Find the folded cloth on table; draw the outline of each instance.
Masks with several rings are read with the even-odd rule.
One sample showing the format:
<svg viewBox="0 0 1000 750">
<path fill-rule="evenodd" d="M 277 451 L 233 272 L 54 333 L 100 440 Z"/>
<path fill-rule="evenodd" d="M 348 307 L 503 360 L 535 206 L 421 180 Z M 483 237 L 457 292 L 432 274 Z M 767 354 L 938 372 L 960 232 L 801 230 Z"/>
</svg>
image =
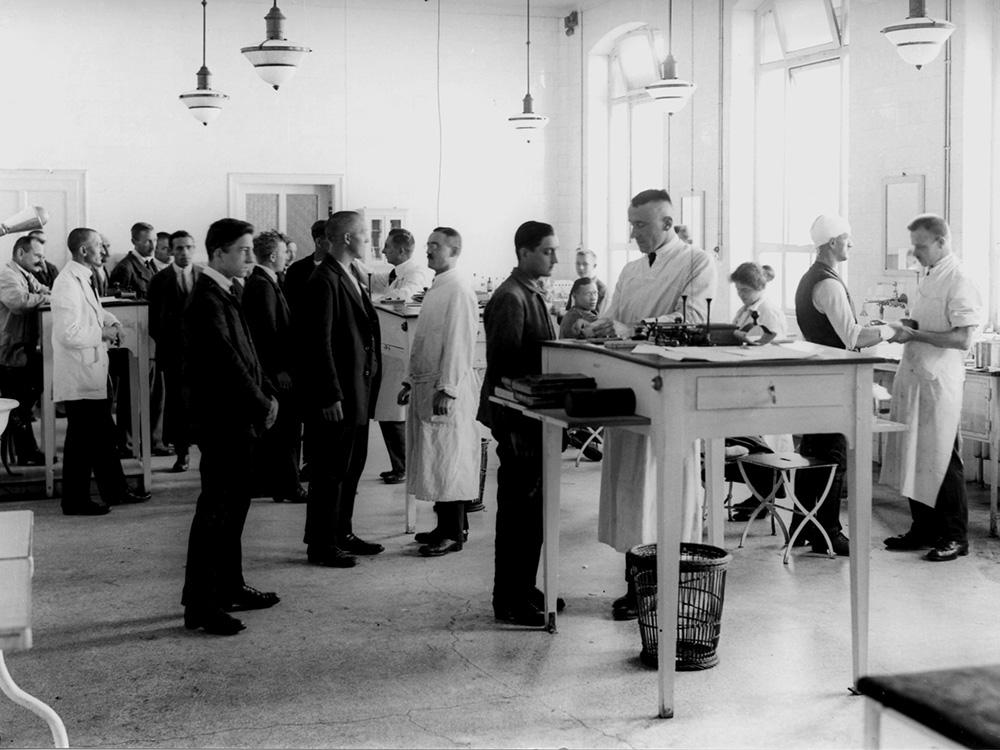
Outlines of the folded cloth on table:
<svg viewBox="0 0 1000 750">
<path fill-rule="evenodd" d="M 565 399 L 565 410 L 568 416 L 577 417 L 597 417 L 631 415 L 635 413 L 636 401 L 634 391 L 629 388 L 595 388 L 583 390 L 572 390 L 567 393 Z"/>
</svg>

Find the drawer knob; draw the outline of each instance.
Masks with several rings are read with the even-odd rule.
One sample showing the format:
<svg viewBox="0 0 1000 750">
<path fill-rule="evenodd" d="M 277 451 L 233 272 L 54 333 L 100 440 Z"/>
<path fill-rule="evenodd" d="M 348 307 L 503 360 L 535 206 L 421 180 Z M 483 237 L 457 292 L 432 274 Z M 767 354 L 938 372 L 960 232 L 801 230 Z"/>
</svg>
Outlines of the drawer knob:
<svg viewBox="0 0 1000 750">
<path fill-rule="evenodd" d="M 777 401 L 776 396 L 776 388 L 772 382 L 768 387 L 768 391 L 770 395 L 772 403 L 776 405 Z"/>
<path fill-rule="evenodd" d="M 406 321 L 401 322 L 401 330 L 405 332 L 408 331 L 408 325 Z"/>
</svg>

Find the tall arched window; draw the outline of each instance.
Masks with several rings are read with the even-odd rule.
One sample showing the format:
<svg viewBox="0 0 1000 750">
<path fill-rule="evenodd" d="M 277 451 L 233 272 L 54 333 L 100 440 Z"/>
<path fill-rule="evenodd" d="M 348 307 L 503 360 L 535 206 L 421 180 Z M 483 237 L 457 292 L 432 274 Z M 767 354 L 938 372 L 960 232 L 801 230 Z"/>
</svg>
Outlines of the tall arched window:
<svg viewBox="0 0 1000 750">
<path fill-rule="evenodd" d="M 758 7 L 756 38 L 757 65 L 756 82 L 755 254 L 758 262 L 774 267 L 776 277 L 770 296 L 790 312 L 794 307 L 794 294 L 797 283 L 809 266 L 813 251 L 808 231 L 815 217 L 824 213 L 846 213 L 846 108 L 845 103 L 847 51 L 841 0 L 770 0 Z"/>
</svg>

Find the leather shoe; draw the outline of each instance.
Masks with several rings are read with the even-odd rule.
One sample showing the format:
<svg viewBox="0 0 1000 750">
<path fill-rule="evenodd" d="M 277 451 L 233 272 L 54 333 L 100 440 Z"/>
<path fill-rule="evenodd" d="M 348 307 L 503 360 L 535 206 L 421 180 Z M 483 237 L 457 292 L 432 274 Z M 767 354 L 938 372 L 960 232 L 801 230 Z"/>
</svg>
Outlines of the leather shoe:
<svg viewBox="0 0 1000 750">
<path fill-rule="evenodd" d="M 190 464 L 188 455 L 178 456 L 170 471 L 176 473 L 182 473 L 188 471 Z"/>
<path fill-rule="evenodd" d="M 615 600 L 612 605 L 612 611 L 613 619 L 617 621 L 625 621 L 638 619 L 638 606 L 634 593 L 630 592 Z"/>
<path fill-rule="evenodd" d="M 391 470 L 384 471 L 379 473 L 379 478 L 383 479 L 396 473 L 394 470 L 390 469 Z"/>
<path fill-rule="evenodd" d="M 111 508 L 103 502 L 88 501 L 81 503 L 75 503 L 71 505 L 64 505 L 62 508 L 64 515 L 72 515 L 91 516 L 104 515 L 110 512 Z"/>
<path fill-rule="evenodd" d="M 307 551 L 307 558 L 310 564 L 326 567 L 347 568 L 356 566 L 356 558 L 341 549 L 333 547 L 315 549 L 310 546 Z"/>
<path fill-rule="evenodd" d="M 293 504 L 298 504 L 307 502 L 308 498 L 308 493 L 301 485 L 297 485 L 293 494 L 285 496 L 278 495 L 273 497 L 273 502 L 278 503 L 285 502 Z"/>
<path fill-rule="evenodd" d="M 348 553 L 356 555 L 375 555 L 384 551 L 384 546 L 380 544 L 368 542 L 361 539 L 354 534 L 350 534 L 339 541 L 337 546 L 342 550 Z"/>
<path fill-rule="evenodd" d="M 184 624 L 186 629 L 193 630 L 200 628 L 209 634 L 225 636 L 235 635 L 246 627 L 240 620 L 229 615 L 220 609 L 208 610 L 201 610 L 188 607 L 184 613 Z"/>
<path fill-rule="evenodd" d="M 966 556 L 969 552 L 969 546 L 967 542 L 949 541 L 947 542 L 941 541 L 932 549 L 927 554 L 924 559 L 937 562 L 942 561 L 950 561 L 955 559 L 960 556 Z"/>
<path fill-rule="evenodd" d="M 161 457 L 173 455 L 173 451 L 171 447 L 163 444 L 154 445 L 151 450 L 151 454 L 154 456 Z"/>
<path fill-rule="evenodd" d="M 544 611 L 545 607 L 544 602 L 544 595 L 542 591 L 536 587 L 534 587 L 529 595 L 529 601 L 540 610 Z M 556 612 L 562 612 L 565 608 L 566 604 L 564 599 L 561 597 L 557 597 Z"/>
<path fill-rule="evenodd" d="M 406 480 L 405 472 L 392 472 L 382 477 L 382 481 L 386 484 L 392 485 L 401 483 Z"/>
<path fill-rule="evenodd" d="M 439 529 L 436 528 L 428 532 L 419 532 L 414 535 L 414 542 L 421 544 L 435 544 L 442 540 L 443 536 Z M 468 530 L 464 530 L 462 533 L 462 543 L 467 542 L 469 535 Z"/>
<path fill-rule="evenodd" d="M 935 546 L 933 540 L 914 533 L 912 530 L 904 534 L 889 538 L 884 540 L 885 549 L 892 551 L 913 551 L 927 548 Z"/>
<path fill-rule="evenodd" d="M 493 606 L 495 619 L 528 627 L 544 627 L 546 623 L 545 614 L 531 602 L 526 600 L 509 602 L 494 601 Z"/>
<path fill-rule="evenodd" d="M 830 538 L 834 554 L 838 556 L 849 557 L 849 540 L 840 530 L 834 534 L 827 531 Z M 821 554 L 827 554 L 828 550 L 825 540 L 821 536 L 812 538 L 812 551 Z"/>
<path fill-rule="evenodd" d="M 281 600 L 275 592 L 262 592 L 245 584 L 231 598 L 230 603 L 222 608 L 227 612 L 263 609 L 272 607 Z"/>
<path fill-rule="evenodd" d="M 107 503 L 111 505 L 134 504 L 148 502 L 151 498 L 151 493 L 147 492 L 137 492 L 131 489 L 126 489 L 126 491 L 119 497 Z"/>
<path fill-rule="evenodd" d="M 444 555 L 451 552 L 457 552 L 463 550 L 463 543 L 455 540 L 442 538 L 439 542 L 424 545 L 420 547 L 418 551 L 421 556 L 430 557 L 435 557 Z"/>
</svg>

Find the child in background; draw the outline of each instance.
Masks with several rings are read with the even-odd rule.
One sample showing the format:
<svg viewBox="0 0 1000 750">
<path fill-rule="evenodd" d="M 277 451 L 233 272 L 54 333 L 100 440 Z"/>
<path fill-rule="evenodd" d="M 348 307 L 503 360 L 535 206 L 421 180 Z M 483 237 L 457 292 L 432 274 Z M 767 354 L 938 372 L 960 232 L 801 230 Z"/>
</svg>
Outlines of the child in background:
<svg viewBox="0 0 1000 750">
<path fill-rule="evenodd" d="M 570 308 L 561 321 L 559 334 L 560 338 L 584 338 L 583 329 L 584 325 L 597 319 L 596 309 L 598 297 L 598 289 L 592 278 L 582 277 L 575 280 L 570 292 Z"/>
<path fill-rule="evenodd" d="M 594 308 L 599 313 L 603 308 L 607 291 L 606 285 L 596 276 L 595 271 L 597 264 L 597 256 L 593 251 L 589 250 L 578 249 L 575 258 L 575 268 L 578 278 L 590 278 L 597 287 L 598 294 L 597 301 Z M 570 310 L 572 306 L 572 298 L 567 300 L 566 310 Z"/>
</svg>

